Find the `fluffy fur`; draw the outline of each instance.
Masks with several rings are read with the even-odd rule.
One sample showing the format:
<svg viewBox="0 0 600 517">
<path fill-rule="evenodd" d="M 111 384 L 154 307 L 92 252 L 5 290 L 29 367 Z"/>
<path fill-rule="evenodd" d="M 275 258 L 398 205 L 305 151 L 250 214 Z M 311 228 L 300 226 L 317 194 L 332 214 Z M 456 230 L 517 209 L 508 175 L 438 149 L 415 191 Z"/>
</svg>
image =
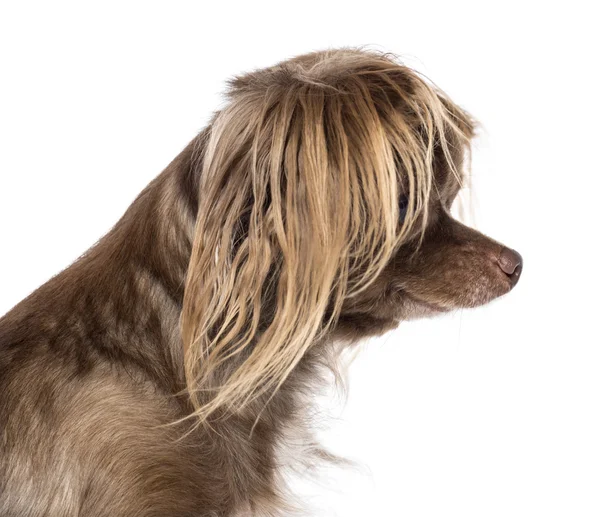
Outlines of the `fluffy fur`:
<svg viewBox="0 0 600 517">
<path fill-rule="evenodd" d="M 471 117 L 422 77 L 389 55 L 350 49 L 312 53 L 231 80 L 227 104 L 169 166 L 138 197 L 114 228 L 83 256 L 24 300 L 0 320 L 0 515 L 7 517 L 181 516 L 281 515 L 293 510 L 286 503 L 277 456 L 291 432 L 302 437 L 303 459 L 310 462 L 328 456 L 311 439 L 306 423 L 306 400 L 319 382 L 324 367 L 334 368 L 338 351 L 364 337 L 384 333 L 403 320 L 485 303 L 511 290 L 519 276 L 522 262 L 517 253 L 454 220 L 448 212 L 464 180 L 463 163 L 475 130 Z"/>
</svg>

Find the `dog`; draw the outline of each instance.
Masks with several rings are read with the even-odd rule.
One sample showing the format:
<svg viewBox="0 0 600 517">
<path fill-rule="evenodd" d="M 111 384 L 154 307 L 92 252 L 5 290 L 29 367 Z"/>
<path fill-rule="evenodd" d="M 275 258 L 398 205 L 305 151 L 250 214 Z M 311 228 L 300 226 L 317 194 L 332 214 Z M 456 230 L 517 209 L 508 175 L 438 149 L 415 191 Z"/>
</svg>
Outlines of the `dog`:
<svg viewBox="0 0 600 517">
<path fill-rule="evenodd" d="M 206 128 L 145 188 L 114 227 L 75 262 L 14 307 L 0 321 L 0 514 L 4 517 L 161 517 L 280 515 L 293 511 L 281 474 L 281 453 L 300 441 L 299 459 L 309 464 L 330 457 L 311 436 L 306 402 L 335 366 L 340 352 L 365 337 L 383 334 L 403 321 L 481 305 L 508 293 L 520 279 L 523 258 L 516 252 L 452 218 L 450 208 L 468 178 L 466 162 L 478 124 L 434 85 L 392 55 L 360 49 L 344 48 L 310 53 L 230 80 L 226 105 L 212 117 Z"/>
</svg>

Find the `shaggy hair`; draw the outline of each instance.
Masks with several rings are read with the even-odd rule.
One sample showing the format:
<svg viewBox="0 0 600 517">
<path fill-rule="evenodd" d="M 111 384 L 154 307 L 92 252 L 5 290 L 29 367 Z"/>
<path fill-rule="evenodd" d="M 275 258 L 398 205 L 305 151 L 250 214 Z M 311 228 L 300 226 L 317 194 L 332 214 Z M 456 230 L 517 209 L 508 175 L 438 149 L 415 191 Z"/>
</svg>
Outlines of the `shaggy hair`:
<svg viewBox="0 0 600 517">
<path fill-rule="evenodd" d="M 308 54 L 231 80 L 226 105 L 168 167 L 138 197 L 114 228 L 71 266 L 47 282 L 0 320 L 0 516 L 201 516 L 280 515 L 292 512 L 281 478 L 283 449 L 309 463 L 329 456 L 312 440 L 305 402 L 319 385 L 325 368 L 335 369 L 338 352 L 362 338 L 387 332 L 403 320 L 481 304 L 508 292 L 520 277 L 520 255 L 453 219 L 448 212 L 464 180 L 463 162 L 474 134 L 474 120 L 435 86 L 391 56 L 352 48 Z M 301 452 L 288 450 L 292 442 L 300 444 Z"/>
</svg>

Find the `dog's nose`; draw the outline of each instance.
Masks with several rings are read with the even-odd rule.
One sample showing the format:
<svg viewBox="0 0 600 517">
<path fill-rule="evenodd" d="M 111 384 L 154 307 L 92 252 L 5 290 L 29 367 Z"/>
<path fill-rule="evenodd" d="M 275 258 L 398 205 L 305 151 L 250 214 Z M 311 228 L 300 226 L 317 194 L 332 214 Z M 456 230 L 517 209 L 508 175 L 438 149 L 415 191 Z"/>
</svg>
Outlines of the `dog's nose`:
<svg viewBox="0 0 600 517">
<path fill-rule="evenodd" d="M 516 284 L 520 277 L 523 265 L 523 260 L 520 254 L 514 250 L 504 247 L 501 251 L 498 257 L 498 264 L 502 271 L 508 275 L 514 285 Z"/>
</svg>

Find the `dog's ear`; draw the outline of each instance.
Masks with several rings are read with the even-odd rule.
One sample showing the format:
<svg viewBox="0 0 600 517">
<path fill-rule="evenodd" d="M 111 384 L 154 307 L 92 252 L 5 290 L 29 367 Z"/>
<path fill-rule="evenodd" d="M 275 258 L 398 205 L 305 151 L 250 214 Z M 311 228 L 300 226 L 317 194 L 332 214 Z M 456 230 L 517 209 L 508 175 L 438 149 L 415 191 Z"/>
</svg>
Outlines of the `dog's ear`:
<svg viewBox="0 0 600 517">
<path fill-rule="evenodd" d="M 228 104 L 214 119 L 204 151 L 198 215 L 192 254 L 187 277 L 182 318 L 186 379 L 191 399 L 201 420 L 217 410 L 236 411 L 257 397 L 268 396 L 278 389 L 309 347 L 319 340 L 335 321 L 345 297 L 356 295 L 380 273 L 426 206 L 431 182 L 431 158 L 438 121 L 421 110 L 417 115 L 428 124 L 425 137 L 391 101 L 392 90 L 401 90 L 390 74 L 400 69 L 385 59 L 372 59 L 378 65 L 347 71 L 343 82 L 319 80 L 284 66 L 258 72 L 232 83 Z M 400 190 L 408 194 L 409 203 L 401 224 L 399 214 Z M 395 91 L 396 97 L 408 95 L 405 91 Z"/>
</svg>

